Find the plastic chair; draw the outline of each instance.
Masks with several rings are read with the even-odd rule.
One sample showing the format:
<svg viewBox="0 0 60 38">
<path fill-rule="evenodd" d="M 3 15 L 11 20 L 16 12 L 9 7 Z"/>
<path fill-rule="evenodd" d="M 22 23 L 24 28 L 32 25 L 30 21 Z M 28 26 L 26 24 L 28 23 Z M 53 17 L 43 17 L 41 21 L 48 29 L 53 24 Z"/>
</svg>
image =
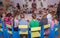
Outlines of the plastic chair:
<svg viewBox="0 0 60 38">
<path fill-rule="evenodd" d="M 49 36 L 48 34 L 48 38 L 55 38 L 55 26 L 54 24 L 54 29 L 51 28 L 51 25 L 49 30 L 50 30 Z"/>
<path fill-rule="evenodd" d="M 55 36 L 59 36 L 58 35 L 59 24 L 59 22 L 57 26 L 56 24 L 54 25 L 55 31 Z"/>
<path fill-rule="evenodd" d="M 0 23 L 0 36 L 4 35 L 3 34 L 3 23 Z"/>
<path fill-rule="evenodd" d="M 41 38 L 44 38 L 44 34 L 45 35 L 47 34 L 43 31 L 46 29 L 50 28 L 50 24 L 45 24 L 47 25 L 42 25 L 41 28 Z"/>
<path fill-rule="evenodd" d="M 50 24 L 46 24 L 48 25 L 44 25 L 44 31 L 46 29 L 50 29 Z M 44 34 L 45 35 L 46 35 L 45 31 Z"/>
<path fill-rule="evenodd" d="M 20 25 L 18 26 L 19 34 L 19 38 L 20 38 L 21 33 L 23 36 L 23 34 L 28 35 L 28 25 Z M 22 29 L 22 30 L 21 31 L 21 29 Z"/>
<path fill-rule="evenodd" d="M 2 36 L 4 31 L 4 24 L 0 19 L 0 36 Z"/>
<path fill-rule="evenodd" d="M 34 27 L 30 28 L 31 30 L 30 29 L 30 34 L 31 36 L 29 37 L 34 38 L 39 37 L 40 38 L 41 37 L 41 33 L 40 30 L 41 32 L 41 27 Z"/>
<path fill-rule="evenodd" d="M 50 24 L 46 24 L 48 25 L 44 25 L 44 29 L 50 28 Z"/>
<path fill-rule="evenodd" d="M 7 38 L 11 38 L 9 37 L 12 36 L 12 38 L 19 38 L 15 35 L 17 35 L 17 32 L 14 31 L 13 26 L 12 26 L 8 24 L 6 24 L 6 32 Z"/>
</svg>

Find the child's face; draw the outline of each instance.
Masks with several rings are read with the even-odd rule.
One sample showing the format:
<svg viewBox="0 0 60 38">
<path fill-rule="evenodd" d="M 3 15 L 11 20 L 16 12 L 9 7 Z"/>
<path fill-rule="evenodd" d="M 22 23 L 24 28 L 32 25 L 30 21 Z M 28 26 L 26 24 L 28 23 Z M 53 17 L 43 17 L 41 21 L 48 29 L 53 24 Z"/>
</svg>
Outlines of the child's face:
<svg viewBox="0 0 60 38">
<path fill-rule="evenodd" d="M 12 19 L 12 16 L 10 16 L 10 19 Z"/>
<path fill-rule="evenodd" d="M 43 12 L 42 15 L 42 17 L 45 17 L 46 15 L 47 14 Z"/>
<path fill-rule="evenodd" d="M 53 16 L 52 20 L 56 19 L 55 18 L 55 16 Z"/>
<path fill-rule="evenodd" d="M 5 17 L 6 15 L 7 14 L 2 14 L 2 17 Z"/>
<path fill-rule="evenodd" d="M 15 16 L 16 19 L 18 19 L 18 16 Z"/>
</svg>

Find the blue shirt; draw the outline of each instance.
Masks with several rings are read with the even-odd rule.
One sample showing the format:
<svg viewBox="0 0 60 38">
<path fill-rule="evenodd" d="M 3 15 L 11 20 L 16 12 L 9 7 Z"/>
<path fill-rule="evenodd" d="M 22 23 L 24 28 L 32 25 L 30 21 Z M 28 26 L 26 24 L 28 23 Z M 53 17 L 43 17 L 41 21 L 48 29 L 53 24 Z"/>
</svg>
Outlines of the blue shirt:
<svg viewBox="0 0 60 38">
<path fill-rule="evenodd" d="M 28 25 L 28 23 L 23 17 L 21 20 L 20 18 L 19 24 L 22 25 Z"/>
<path fill-rule="evenodd" d="M 27 21 L 23 18 L 21 20 L 20 18 L 19 24 L 22 25 L 29 25 Z M 21 31 L 25 32 L 26 31 L 29 29 L 23 29 L 22 27 Z"/>
</svg>

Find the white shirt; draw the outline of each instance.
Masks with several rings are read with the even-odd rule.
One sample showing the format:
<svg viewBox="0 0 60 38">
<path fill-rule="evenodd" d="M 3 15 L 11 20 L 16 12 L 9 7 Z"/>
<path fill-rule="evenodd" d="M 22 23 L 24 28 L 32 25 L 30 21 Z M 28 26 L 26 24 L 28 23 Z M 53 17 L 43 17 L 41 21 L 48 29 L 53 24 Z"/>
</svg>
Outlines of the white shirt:
<svg viewBox="0 0 60 38">
<path fill-rule="evenodd" d="M 17 27 L 19 24 L 19 19 L 18 21 L 15 17 L 14 22 L 14 27 Z"/>
<path fill-rule="evenodd" d="M 52 20 L 52 16 L 53 15 L 49 14 L 47 16 L 48 21 L 51 21 Z"/>
</svg>

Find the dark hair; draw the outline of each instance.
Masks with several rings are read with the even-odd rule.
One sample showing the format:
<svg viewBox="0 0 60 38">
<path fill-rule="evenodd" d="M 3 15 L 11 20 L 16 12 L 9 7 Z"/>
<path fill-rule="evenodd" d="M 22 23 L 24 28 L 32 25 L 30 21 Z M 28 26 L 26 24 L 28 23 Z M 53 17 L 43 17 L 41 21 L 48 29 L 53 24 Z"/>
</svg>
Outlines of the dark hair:
<svg viewBox="0 0 60 38">
<path fill-rule="evenodd" d="M 13 16 L 11 15 L 13 14 L 9 13 L 5 16 L 8 17 Z"/>
<path fill-rule="evenodd" d="M 36 14 L 33 13 L 32 16 L 33 19 L 36 19 Z"/>
<path fill-rule="evenodd" d="M 57 15 L 53 15 L 53 18 L 57 20 L 58 20 Z"/>
</svg>

